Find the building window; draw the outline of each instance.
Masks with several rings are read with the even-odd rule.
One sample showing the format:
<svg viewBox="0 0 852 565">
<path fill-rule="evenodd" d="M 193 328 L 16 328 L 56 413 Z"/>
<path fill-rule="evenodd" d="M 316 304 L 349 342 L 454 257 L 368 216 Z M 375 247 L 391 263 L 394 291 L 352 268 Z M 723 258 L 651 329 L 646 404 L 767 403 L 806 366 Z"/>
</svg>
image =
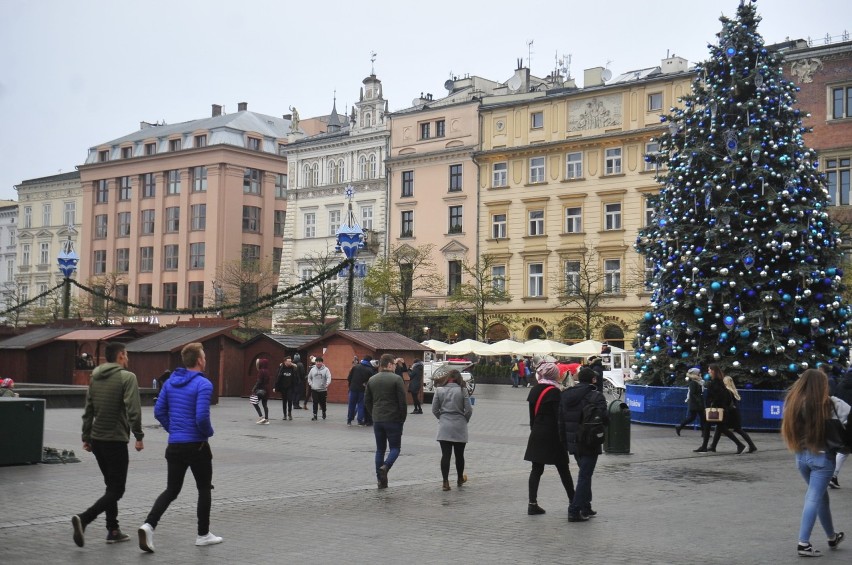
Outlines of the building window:
<svg viewBox="0 0 852 565">
<path fill-rule="evenodd" d="M 114 291 L 114 295 L 116 299 L 122 301 L 127 302 L 129 297 L 129 288 L 127 284 L 116 284 Z M 120 303 L 115 303 L 115 307 L 117 311 L 123 314 L 127 313 L 127 305 Z"/>
<path fill-rule="evenodd" d="M 155 197 L 156 192 L 156 188 L 155 177 L 154 173 L 147 173 L 142 175 L 142 198 L 151 198 Z"/>
<path fill-rule="evenodd" d="M 63 224 L 66 226 L 73 226 L 76 222 L 76 203 L 72 201 L 73 202 L 64 202 L 64 209 Z"/>
<path fill-rule="evenodd" d="M 203 269 L 205 266 L 205 242 L 198 242 L 196 243 L 190 243 L 189 250 L 189 269 Z"/>
<path fill-rule="evenodd" d="M 144 247 L 140 247 L 139 251 L 140 255 L 139 264 L 139 272 L 152 272 L 154 265 L 154 248 L 150 246 L 146 246 Z"/>
<path fill-rule="evenodd" d="M 543 112 L 540 111 L 536 112 L 532 112 L 530 115 L 531 125 L 531 129 L 542 129 L 544 125 Z"/>
<path fill-rule="evenodd" d="M 658 142 L 649 142 L 645 144 L 645 158 L 644 171 L 655 171 L 658 167 L 657 160 L 659 156 L 660 147 Z"/>
<path fill-rule="evenodd" d="M 24 209 L 24 215 L 23 228 L 32 228 L 33 219 L 32 221 L 33 214 L 32 207 L 27 205 Z"/>
<path fill-rule="evenodd" d="M 14 276 L 15 268 L 15 263 L 14 259 L 9 259 L 6 266 L 7 268 L 7 280 L 9 281 L 13 280 Z"/>
<path fill-rule="evenodd" d="M 528 264 L 528 297 L 544 297 L 544 272 L 543 263 L 537 262 Z"/>
<path fill-rule="evenodd" d="M 181 140 L 179 139 L 171 139 L 173 140 L 169 140 L 169 151 L 171 152 L 180 151 L 181 149 Z"/>
<path fill-rule="evenodd" d="M 462 268 L 461 261 L 454 260 L 448 262 L 448 295 L 452 295 L 460 288 L 462 281 Z"/>
<path fill-rule="evenodd" d="M 505 239 L 507 236 L 507 214 L 501 212 L 501 214 L 492 214 L 492 239 Z"/>
<path fill-rule="evenodd" d="M 163 283 L 163 308 L 169 310 L 177 309 L 177 283 Z"/>
<path fill-rule="evenodd" d="M 283 252 L 283 248 L 279 247 L 273 247 L 273 263 L 272 267 L 273 269 L 273 273 L 279 273 L 280 271 L 281 260 Z M 274 288 L 277 292 L 277 283 Z"/>
<path fill-rule="evenodd" d="M 246 168 L 244 173 L 243 186 L 243 192 L 247 194 L 260 194 L 260 185 L 261 173 L 259 170 L 251 168 Z M 318 184 L 315 179 L 314 186 Z"/>
<path fill-rule="evenodd" d="M 435 136 L 440 138 L 441 137 L 445 137 L 445 120 L 437 120 L 435 123 Z"/>
<path fill-rule="evenodd" d="M 656 195 L 649 195 L 644 197 L 644 226 L 650 226 L 655 223 L 656 207 L 658 196 Z"/>
<path fill-rule="evenodd" d="M 852 86 L 840 86 L 842 87 L 832 88 L 831 90 L 832 102 L 831 100 L 832 115 L 832 119 L 840 119 L 852 117 Z"/>
<path fill-rule="evenodd" d="M 190 206 L 191 214 L 191 231 L 202 231 L 206 230 L 206 204 L 195 204 Z"/>
<path fill-rule="evenodd" d="M 31 248 L 31 244 L 22 244 L 22 266 L 29 266 L 30 264 Z"/>
<path fill-rule="evenodd" d="M 545 182 L 545 157 L 536 157 L 534 158 L 530 158 L 529 163 L 530 168 L 529 173 L 529 184 Z"/>
<path fill-rule="evenodd" d="M 206 147 L 207 145 L 207 135 L 198 135 L 194 136 L 194 146 L 195 148 L 199 148 Z"/>
<path fill-rule="evenodd" d="M 164 245 L 164 270 L 170 271 L 173 270 L 177 270 L 179 265 L 179 246 L 175 244 Z"/>
<path fill-rule="evenodd" d="M 10 228 L 9 231 L 9 245 L 13 247 L 16 243 L 16 232 L 15 230 Z M 14 277 L 9 277 L 8 280 L 10 280 Z"/>
<path fill-rule="evenodd" d="M 565 208 L 565 233 L 582 233 L 582 207 L 571 207 L 569 208 Z"/>
<path fill-rule="evenodd" d="M 286 216 L 286 211 L 282 210 L 274 210 L 274 236 L 279 237 L 283 236 L 284 229 Z"/>
<path fill-rule="evenodd" d="M 312 212 L 304 214 L 304 238 L 312 238 L 316 237 L 316 214 Z"/>
<path fill-rule="evenodd" d="M 329 161 L 327 165 L 327 181 L 329 184 L 333 184 L 337 182 L 336 180 L 337 176 L 337 166 L 335 161 Z"/>
<path fill-rule="evenodd" d="M 644 289 L 649 291 L 653 288 L 654 272 L 654 260 L 650 258 L 646 258 L 644 264 Z"/>
<path fill-rule="evenodd" d="M 420 123 L 420 140 L 426 140 L 430 139 L 430 130 L 431 126 L 430 122 Z"/>
<path fill-rule="evenodd" d="M 120 248 L 116 250 L 116 272 L 121 273 L 125 273 L 129 272 L 130 260 L 130 248 Z"/>
<path fill-rule="evenodd" d="M 604 205 L 605 217 L 605 229 L 609 231 L 614 230 L 620 230 L 622 225 L 621 218 L 621 203 L 610 203 Z"/>
<path fill-rule="evenodd" d="M 157 152 L 156 147 L 156 143 L 146 143 L 145 146 L 145 155 L 155 155 Z"/>
<path fill-rule="evenodd" d="M 604 292 L 610 294 L 616 294 L 620 293 L 621 267 L 621 261 L 618 259 L 608 259 L 604 261 Z"/>
<path fill-rule="evenodd" d="M 401 228 L 400 237 L 404 238 L 407 237 L 413 237 L 413 211 L 401 211 Z"/>
<path fill-rule="evenodd" d="M 95 239 L 105 239 L 108 234 L 108 216 L 104 214 L 102 215 L 95 215 Z"/>
<path fill-rule="evenodd" d="M 581 265 L 580 261 L 569 260 L 565 262 L 565 267 L 564 274 L 565 272 L 564 291 L 566 295 L 576 295 L 580 293 L 580 271 Z"/>
<path fill-rule="evenodd" d="M 247 142 L 247 146 L 249 150 L 257 151 L 261 151 L 261 140 L 257 138 L 252 137 L 248 137 Z"/>
<path fill-rule="evenodd" d="M 375 154 L 371 154 L 369 157 L 369 178 L 373 179 L 377 177 L 377 159 Z"/>
<path fill-rule="evenodd" d="M 131 212 L 119 212 L 117 216 L 117 237 L 129 237 L 131 232 Z"/>
<path fill-rule="evenodd" d="M 181 187 L 180 170 L 170 170 L 166 172 L 167 180 L 167 194 L 171 195 L 175 195 L 180 194 Z"/>
<path fill-rule="evenodd" d="M 367 179 L 367 160 L 366 156 L 362 155 L 359 159 L 359 179 Z"/>
<path fill-rule="evenodd" d="M 151 209 L 146 209 L 141 211 L 141 216 L 140 220 L 141 232 L 139 232 L 143 235 L 149 235 L 154 234 L 155 224 L 155 210 Z"/>
<path fill-rule="evenodd" d="M 287 193 L 286 195 L 288 178 L 287 174 L 279 174 L 281 173 L 275 175 L 275 199 L 286 199 Z"/>
<path fill-rule="evenodd" d="M 583 178 L 583 152 L 574 152 L 566 154 L 566 171 L 565 175 L 566 179 L 579 179 Z"/>
<path fill-rule="evenodd" d="M 368 112 L 364 114 L 364 116 L 363 123 L 364 127 L 371 127 L 372 123 L 372 117 L 371 113 Z"/>
<path fill-rule="evenodd" d="M 108 202 L 108 180 L 103 179 L 96 182 L 96 196 L 95 201 L 99 204 Z"/>
<path fill-rule="evenodd" d="M 337 164 L 338 182 L 346 182 L 346 171 L 344 159 L 340 159 Z"/>
<path fill-rule="evenodd" d="M 130 201 L 132 194 L 131 181 L 129 176 L 123 176 L 118 179 L 119 187 L 119 201 Z"/>
<path fill-rule="evenodd" d="M 38 287 L 38 292 L 40 296 L 38 300 L 39 307 L 47 307 L 47 298 L 46 294 L 49 286 L 45 283 L 40 283 Z"/>
<path fill-rule="evenodd" d="M 539 236 L 544 235 L 544 210 L 530 210 L 528 213 L 528 225 L 529 227 L 528 236 Z"/>
<path fill-rule="evenodd" d="M 123 159 L 127 159 L 132 158 L 133 148 L 131 147 L 125 147 L 121 148 L 121 158 Z"/>
<path fill-rule="evenodd" d="M 95 250 L 93 256 L 93 272 L 95 275 L 106 274 L 106 250 Z"/>
<path fill-rule="evenodd" d="M 462 218 L 463 214 L 463 206 L 459 205 L 455 205 L 453 206 L 449 206 L 449 218 L 448 233 L 453 234 L 458 234 L 463 232 L 463 222 Z"/>
<path fill-rule="evenodd" d="M 622 149 L 620 148 L 605 149 L 605 174 L 607 175 L 620 174 L 622 170 Z"/>
<path fill-rule="evenodd" d="M 165 209 L 166 215 L 166 233 L 177 233 L 180 228 L 180 207 L 168 207 Z"/>
<path fill-rule="evenodd" d="M 494 163 L 492 170 L 492 187 L 503 187 L 507 186 L 507 165 L 506 161 L 501 163 Z"/>
<path fill-rule="evenodd" d="M 99 152 L 99 162 L 105 162 L 109 161 L 109 151 L 107 150 L 102 150 L 100 151 Z"/>
<path fill-rule="evenodd" d="M 52 209 L 51 204 L 47 203 L 42 205 L 43 218 L 42 221 L 42 227 L 48 227 L 52 225 L 51 220 L 51 215 Z"/>
<path fill-rule="evenodd" d="M 330 236 L 336 235 L 340 227 L 341 221 L 341 210 L 330 210 L 328 213 L 328 225 L 329 229 L 328 234 Z"/>
<path fill-rule="evenodd" d="M 149 283 L 145 284 L 138 284 L 138 301 L 140 306 L 152 306 L 152 284 Z"/>
<path fill-rule="evenodd" d="M 846 205 L 850 204 L 850 158 L 832 158 L 825 161 L 825 171 L 830 205 Z"/>
<path fill-rule="evenodd" d="M 310 183 L 312 183 L 311 167 L 309 164 L 305 164 L 302 169 L 303 175 L 303 186 L 308 187 L 314 186 Z"/>
<path fill-rule="evenodd" d="M 40 242 L 40 248 L 39 265 L 47 265 L 50 261 L 50 242 Z"/>
<path fill-rule="evenodd" d="M 242 221 L 242 226 L 243 232 L 260 233 L 260 220 L 261 210 L 259 207 L 249 206 L 243 206 Z"/>
<path fill-rule="evenodd" d="M 449 192 L 462 191 L 462 175 L 463 169 L 461 164 L 449 165 Z"/>
<path fill-rule="evenodd" d="M 188 298 L 189 302 L 188 307 L 191 309 L 199 309 L 204 308 L 204 282 L 199 281 L 188 282 Z"/>
<path fill-rule="evenodd" d="M 192 190 L 195 192 L 205 192 L 207 189 L 207 167 L 202 166 L 190 168 L 190 172 L 192 181 Z"/>
<path fill-rule="evenodd" d="M 373 228 L 373 205 L 365 205 L 360 207 L 361 217 L 361 225 L 362 229 L 369 230 Z"/>
<path fill-rule="evenodd" d="M 658 111 L 662 110 L 663 100 L 663 94 L 660 92 L 649 94 L 647 98 L 648 100 L 648 111 Z"/>
<path fill-rule="evenodd" d="M 500 293 L 505 292 L 506 288 L 506 265 L 494 265 L 491 269 L 491 282 L 493 291 Z"/>
<path fill-rule="evenodd" d="M 243 244 L 241 250 L 241 257 L 243 264 L 247 266 L 256 265 L 260 260 L 260 245 Z"/>
<path fill-rule="evenodd" d="M 28 293 L 29 295 L 29 289 L 28 285 L 21 285 L 20 290 L 21 300 L 22 302 L 26 302 L 29 298 Z"/>
<path fill-rule="evenodd" d="M 401 197 L 413 197 L 414 174 L 414 170 L 402 171 L 402 186 Z"/>
</svg>

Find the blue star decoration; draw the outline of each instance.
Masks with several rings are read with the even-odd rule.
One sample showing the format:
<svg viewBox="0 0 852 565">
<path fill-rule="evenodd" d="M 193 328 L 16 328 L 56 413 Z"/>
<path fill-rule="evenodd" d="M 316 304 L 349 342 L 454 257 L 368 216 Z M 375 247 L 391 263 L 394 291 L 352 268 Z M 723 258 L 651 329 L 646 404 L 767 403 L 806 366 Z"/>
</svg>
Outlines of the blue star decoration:
<svg viewBox="0 0 852 565">
<path fill-rule="evenodd" d="M 348 199 L 352 199 L 354 195 L 354 189 L 351 185 L 346 187 L 345 191 L 345 195 Z"/>
</svg>

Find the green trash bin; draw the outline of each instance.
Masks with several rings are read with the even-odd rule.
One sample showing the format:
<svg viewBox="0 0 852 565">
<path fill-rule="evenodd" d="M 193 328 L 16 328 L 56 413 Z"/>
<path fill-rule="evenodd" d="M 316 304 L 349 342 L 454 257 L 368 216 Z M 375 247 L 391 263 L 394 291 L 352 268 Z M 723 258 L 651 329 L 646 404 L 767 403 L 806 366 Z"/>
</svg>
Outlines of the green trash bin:
<svg viewBox="0 0 852 565">
<path fill-rule="evenodd" d="M 617 454 L 630 454 L 630 430 L 631 424 L 630 411 L 628 405 L 620 400 L 612 400 L 608 406 L 609 424 L 606 429 L 604 439 L 604 449 L 606 453 Z"/>
<path fill-rule="evenodd" d="M 10 465 L 41 462 L 42 457 L 45 411 L 45 399 L 19 397 L 13 398 L 0 398 L 0 465 Z"/>
</svg>

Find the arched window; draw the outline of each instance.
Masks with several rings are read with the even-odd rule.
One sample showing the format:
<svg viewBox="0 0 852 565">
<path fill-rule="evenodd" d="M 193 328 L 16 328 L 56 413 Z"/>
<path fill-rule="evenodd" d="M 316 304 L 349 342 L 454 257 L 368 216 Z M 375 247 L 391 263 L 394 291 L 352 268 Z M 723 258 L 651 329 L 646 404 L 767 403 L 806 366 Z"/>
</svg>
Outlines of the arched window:
<svg viewBox="0 0 852 565">
<path fill-rule="evenodd" d="M 609 325 L 604 329 L 603 336 L 603 340 L 612 346 L 618 347 L 624 349 L 624 332 L 620 327 L 613 325 Z"/>
<path fill-rule="evenodd" d="M 335 175 L 336 177 L 336 165 L 334 161 L 330 161 L 327 166 L 327 183 L 332 184 L 336 182 Z"/>
<path fill-rule="evenodd" d="M 312 178 L 313 182 L 312 186 L 318 186 L 319 184 L 319 167 L 317 163 L 315 163 L 312 168 Z"/>
<path fill-rule="evenodd" d="M 303 168 L 303 184 L 307 187 L 312 186 L 311 183 L 312 181 L 311 168 L 309 164 L 305 164 Z"/>
<path fill-rule="evenodd" d="M 365 113 L 364 116 L 364 127 L 371 127 L 372 123 L 372 118 L 370 113 Z"/>
<path fill-rule="evenodd" d="M 510 333 L 508 329 L 504 324 L 500 323 L 496 323 L 488 328 L 486 332 L 486 338 L 491 342 L 501 341 L 501 340 L 510 338 Z"/>
<path fill-rule="evenodd" d="M 369 156 L 369 178 L 377 178 L 377 160 L 375 154 Z"/>
<path fill-rule="evenodd" d="M 576 342 L 584 340 L 585 336 L 582 327 L 575 323 L 566 323 L 562 329 L 562 338 L 569 341 Z"/>
<path fill-rule="evenodd" d="M 546 331 L 540 326 L 534 325 L 527 329 L 527 333 L 526 340 L 539 339 L 546 339 L 547 337 Z"/>
<path fill-rule="evenodd" d="M 362 155 L 359 159 L 359 178 L 364 179 L 368 178 L 367 175 L 367 157 Z"/>
<path fill-rule="evenodd" d="M 345 169 L 345 163 L 343 159 L 340 159 L 337 165 L 339 182 L 345 182 L 346 180 Z"/>
</svg>

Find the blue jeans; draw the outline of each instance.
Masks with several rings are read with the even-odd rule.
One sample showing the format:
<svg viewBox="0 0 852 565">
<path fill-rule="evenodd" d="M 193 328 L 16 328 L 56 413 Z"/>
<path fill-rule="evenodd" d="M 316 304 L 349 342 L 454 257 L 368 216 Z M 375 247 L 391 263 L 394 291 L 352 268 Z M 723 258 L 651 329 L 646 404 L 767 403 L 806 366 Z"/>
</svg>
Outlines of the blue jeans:
<svg viewBox="0 0 852 565">
<path fill-rule="evenodd" d="M 817 517 L 818 517 L 827 537 L 831 538 L 835 533 L 829 504 L 828 485 L 835 468 L 835 452 L 814 453 L 809 451 L 803 451 L 796 454 L 797 466 L 802 476 L 808 485 L 808 489 L 805 496 L 798 541 L 804 544 L 810 542 L 810 536 Z"/>
<path fill-rule="evenodd" d="M 581 455 L 574 455 L 578 466 L 578 474 L 575 489 L 575 493 L 572 501 L 568 508 L 569 515 L 578 515 L 591 509 L 592 493 L 592 477 L 599 454 Z"/>
<path fill-rule="evenodd" d="M 398 457 L 401 449 L 401 439 L 403 428 L 403 422 L 374 422 L 373 426 L 376 443 L 375 465 L 377 476 L 379 468 L 383 465 L 389 470 L 391 468 Z M 386 460 L 385 453 L 388 447 L 390 448 Z"/>
<path fill-rule="evenodd" d="M 513 372 L 512 371 L 511 376 L 512 383 L 514 387 L 517 387 L 519 383 L 519 375 L 517 372 Z"/>
<path fill-rule="evenodd" d="M 351 423 L 356 416 L 357 412 L 357 420 L 359 424 L 364 422 L 364 406 L 365 392 L 361 391 L 354 391 L 350 390 L 348 398 L 348 406 L 347 423 Z"/>
</svg>

